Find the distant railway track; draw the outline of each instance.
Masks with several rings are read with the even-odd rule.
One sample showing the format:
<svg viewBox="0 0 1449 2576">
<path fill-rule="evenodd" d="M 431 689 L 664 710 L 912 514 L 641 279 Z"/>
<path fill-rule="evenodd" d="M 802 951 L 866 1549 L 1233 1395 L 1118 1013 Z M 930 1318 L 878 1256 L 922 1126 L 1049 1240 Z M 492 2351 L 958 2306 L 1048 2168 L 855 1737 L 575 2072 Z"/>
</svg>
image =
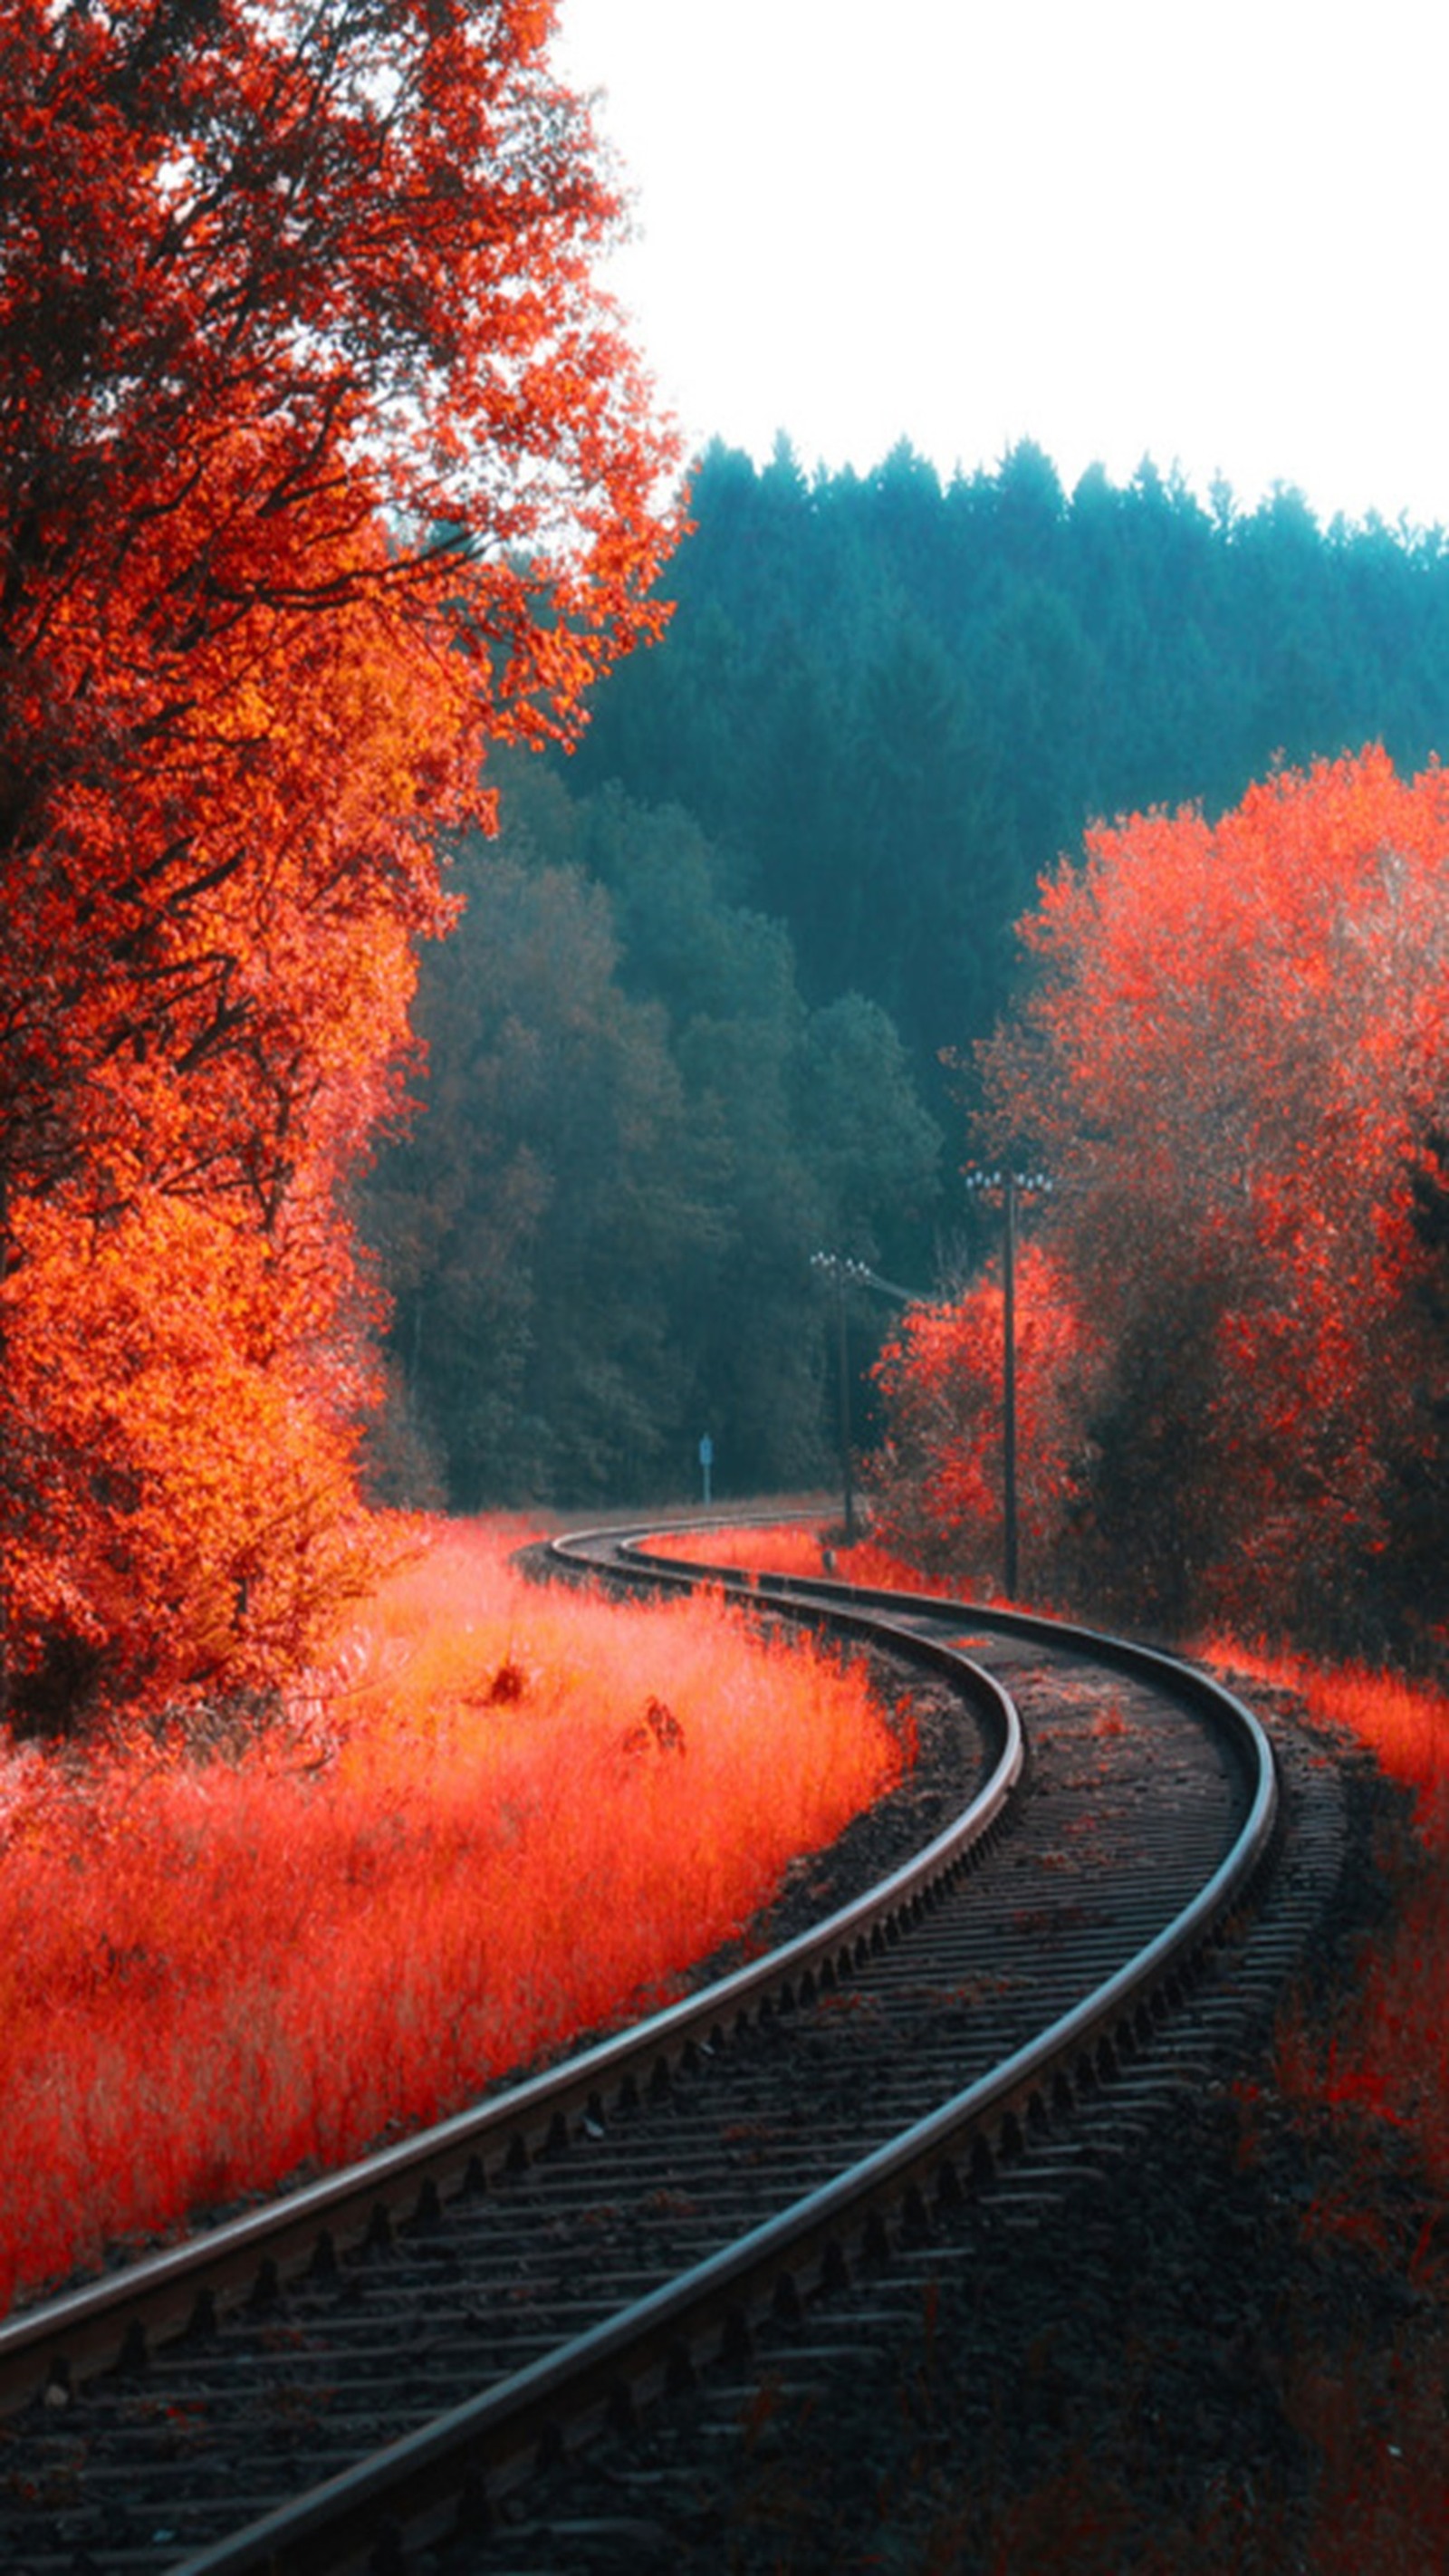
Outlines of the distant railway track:
<svg viewBox="0 0 1449 2576">
<path fill-rule="evenodd" d="M 760 1613 L 830 1626 L 958 1694 L 966 1714 L 960 1812 L 922 1851 L 772 1953 L 418 2138 L 0 2327 L 0 2561 L 17 2576 L 363 2569 L 390 2576 L 426 2547 L 440 2565 L 485 2565 L 489 2534 L 534 2468 L 723 2360 L 729 2365 L 871 2266 L 1004 2191 L 1060 2192 L 1109 2126 L 1125 2134 L 1268 2000 L 1322 1904 L 1337 1852 L 1332 1792 L 1302 1765 L 1290 1798 L 1260 1719 L 1207 1676 L 1114 1638 L 955 1603 L 715 1570 Z M 548 1571 L 650 1590 L 700 1579 L 616 1530 L 553 1542 Z"/>
</svg>

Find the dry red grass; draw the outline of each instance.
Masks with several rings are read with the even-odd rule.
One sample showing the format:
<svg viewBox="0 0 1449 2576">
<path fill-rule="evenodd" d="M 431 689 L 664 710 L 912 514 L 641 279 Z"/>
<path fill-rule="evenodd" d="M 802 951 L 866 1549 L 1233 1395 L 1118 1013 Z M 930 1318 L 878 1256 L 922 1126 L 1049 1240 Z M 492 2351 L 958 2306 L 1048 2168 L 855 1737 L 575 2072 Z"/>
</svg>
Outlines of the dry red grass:
<svg viewBox="0 0 1449 2576">
<path fill-rule="evenodd" d="M 1346 1733 L 1371 1749 L 1384 1771 L 1413 1791 L 1421 1864 L 1398 1889 L 1393 1926 L 1366 1951 L 1356 1986 L 1329 2030 L 1315 2031 L 1302 2012 L 1286 2012 L 1278 2028 L 1278 2079 L 1288 2096 L 1327 2103 L 1354 2103 L 1414 2130 L 1430 2169 L 1442 2185 L 1449 2175 L 1449 1886 L 1449 1696 L 1390 1674 L 1356 1666 L 1322 1667 L 1301 1658 L 1246 1650 L 1232 1640 L 1213 1638 L 1204 1654 L 1248 1678 L 1293 1690 L 1317 1724 Z"/>
<path fill-rule="evenodd" d="M 652 1552 L 687 1563 L 739 1566 L 757 1572 L 836 1579 L 872 1588 L 892 1588 L 948 1595 L 951 1586 L 921 1572 L 869 1539 L 846 1545 L 819 1523 L 792 1522 L 754 1525 L 734 1524 L 656 1534 L 648 1541 Z"/>
<path fill-rule="evenodd" d="M 1369 1746 L 1384 1771 L 1414 1792 L 1415 1834 L 1382 1851 L 1395 1898 L 1391 1920 L 1363 1947 L 1352 1984 L 1327 2011 L 1296 1999 L 1279 2015 L 1272 2057 L 1275 2089 L 1304 2130 L 1317 2181 L 1296 2222 L 1312 2274 L 1340 2259 L 1394 2276 L 1404 2311 L 1389 2351 L 1363 2331 L 1358 2309 L 1307 2317 L 1284 2392 L 1286 2413 L 1320 2472 L 1307 2564 L 1327 2576 L 1368 2569 L 1398 2576 L 1430 2576 L 1449 2562 L 1449 2488 L 1444 2443 L 1449 2357 L 1444 2325 L 1449 2281 L 1449 1868 L 1449 1696 L 1364 1667 L 1320 1667 L 1301 1658 L 1250 1651 L 1219 1637 L 1204 1651 L 1242 1677 L 1291 1690 L 1316 1724 Z M 1244 2099 L 1243 2154 L 1255 2156 L 1261 2104 L 1248 2092 Z"/>
<path fill-rule="evenodd" d="M 0 2304 L 96 2259 L 106 2243 L 174 2228 L 190 2214 L 359 2151 L 388 2130 L 434 2119 L 539 2052 L 668 1991 L 669 1982 L 767 1903 L 790 1859 L 829 1840 L 895 1777 L 902 1757 L 860 1667 L 818 1646 L 767 1640 L 717 1598 L 623 1607 L 568 1590 L 528 1588 L 505 1560 L 524 1532 L 486 1524 L 411 1525 L 412 1550 L 277 1732 L 226 1751 L 136 1731 L 81 1762 L 14 1748 L 0 1765 Z"/>
</svg>

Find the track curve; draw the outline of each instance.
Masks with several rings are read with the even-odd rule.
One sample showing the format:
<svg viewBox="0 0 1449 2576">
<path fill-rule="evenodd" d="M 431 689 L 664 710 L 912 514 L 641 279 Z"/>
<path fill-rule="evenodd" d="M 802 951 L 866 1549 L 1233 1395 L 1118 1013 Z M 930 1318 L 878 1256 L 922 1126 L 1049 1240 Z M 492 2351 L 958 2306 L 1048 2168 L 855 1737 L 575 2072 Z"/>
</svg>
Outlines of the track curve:
<svg viewBox="0 0 1449 2576">
<path fill-rule="evenodd" d="M 555 1541 L 553 1571 L 652 1587 L 715 1579 L 753 1606 L 889 1646 L 966 1695 L 981 1727 L 982 1760 L 958 1818 L 913 1860 L 776 1952 L 422 2138 L 0 2331 L 0 2383 L 23 2403 L 0 2450 L 0 2543 L 27 2576 L 61 2576 L 75 2565 L 228 2576 L 250 2569 L 403 2568 L 414 2547 L 480 2528 L 536 2460 L 749 2339 L 761 2316 L 815 2297 L 898 2231 L 930 2224 L 993 2174 L 1000 2158 L 1110 2083 L 1129 2096 L 1157 2031 L 1270 1855 L 1279 1808 L 1274 1753 L 1256 1716 L 1205 1676 L 1143 1648 L 995 1610 L 649 1561 L 645 1532 Z"/>
</svg>

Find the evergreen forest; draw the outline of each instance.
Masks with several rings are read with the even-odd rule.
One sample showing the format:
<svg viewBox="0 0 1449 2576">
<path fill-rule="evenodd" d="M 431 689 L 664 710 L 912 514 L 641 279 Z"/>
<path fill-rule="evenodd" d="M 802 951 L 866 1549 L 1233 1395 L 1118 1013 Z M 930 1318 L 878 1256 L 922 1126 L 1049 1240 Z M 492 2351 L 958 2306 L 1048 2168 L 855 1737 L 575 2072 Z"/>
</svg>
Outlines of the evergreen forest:
<svg viewBox="0 0 1449 2576">
<path fill-rule="evenodd" d="M 501 831 L 457 837 L 451 875 L 466 908 L 459 931 L 426 952 L 418 1017 L 429 1054 L 412 1125 L 382 1155 L 364 1216 L 393 1303 L 387 1412 L 374 1446 L 373 1481 L 384 1496 L 456 1508 L 697 1494 L 699 1441 L 711 1438 L 717 1494 L 782 1489 L 832 1473 L 837 1435 L 833 1306 L 811 1254 L 834 1251 L 931 1296 L 965 1280 L 993 1238 L 960 1176 L 979 1090 L 975 1051 L 1023 994 L 1016 930 L 1045 875 L 1098 821 L 1193 805 L 1212 823 L 1264 777 L 1379 743 L 1403 774 L 1422 768 L 1449 735 L 1449 545 L 1439 531 L 1319 522 L 1291 488 L 1246 511 L 1220 486 L 1207 504 L 1146 461 L 1125 489 L 1094 468 L 1068 494 L 1036 445 L 947 484 L 904 444 L 869 475 L 806 473 L 783 438 L 765 467 L 716 443 L 696 467 L 687 535 L 657 585 L 674 609 L 663 636 L 599 684 L 577 749 L 497 756 Z M 872 1434 L 870 1362 L 893 1321 L 890 1302 L 866 1288 L 847 1301 L 854 1438 Z"/>
</svg>

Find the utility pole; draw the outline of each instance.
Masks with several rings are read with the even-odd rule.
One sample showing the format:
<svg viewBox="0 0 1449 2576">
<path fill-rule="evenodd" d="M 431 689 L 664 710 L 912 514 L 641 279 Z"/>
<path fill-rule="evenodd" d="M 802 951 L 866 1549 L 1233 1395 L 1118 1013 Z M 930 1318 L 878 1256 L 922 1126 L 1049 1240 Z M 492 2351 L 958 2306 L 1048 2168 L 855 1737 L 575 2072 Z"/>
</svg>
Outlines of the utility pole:
<svg viewBox="0 0 1449 2576">
<path fill-rule="evenodd" d="M 846 1544 L 854 1543 L 856 1529 L 846 1297 L 847 1287 L 868 1288 L 904 1306 L 926 1302 L 919 1294 L 880 1277 L 862 1260 L 822 1250 L 811 1255 L 811 1267 L 833 1279 L 836 1305 L 838 1417 L 841 1454 L 844 1535 Z"/>
<path fill-rule="evenodd" d="M 969 1171 L 964 1175 L 968 1189 L 1001 1194 L 1003 1217 L 1003 1573 L 1006 1598 L 1016 1599 L 1019 1581 L 1017 1271 L 1018 1197 L 1051 1193 L 1051 1177 L 1041 1172 L 1020 1173 L 1010 1169 L 986 1172 Z"/>
</svg>

